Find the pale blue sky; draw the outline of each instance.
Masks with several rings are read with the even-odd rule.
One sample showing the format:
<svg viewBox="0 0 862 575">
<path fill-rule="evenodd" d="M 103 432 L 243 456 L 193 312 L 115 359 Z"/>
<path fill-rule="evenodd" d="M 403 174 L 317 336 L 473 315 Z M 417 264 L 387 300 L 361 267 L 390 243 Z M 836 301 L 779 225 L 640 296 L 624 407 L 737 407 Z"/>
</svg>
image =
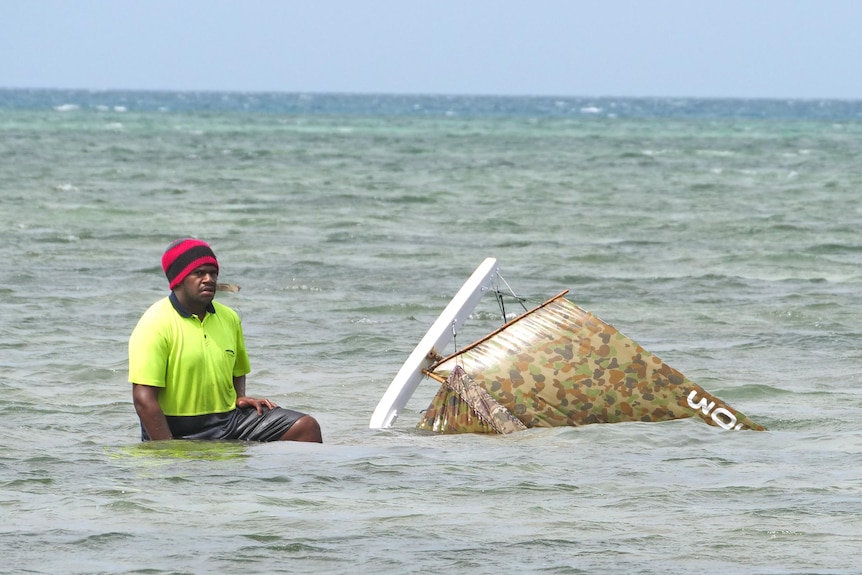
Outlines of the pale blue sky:
<svg viewBox="0 0 862 575">
<path fill-rule="evenodd" d="M 0 0 L 0 87 L 321 92 L 594 96 L 752 97 L 862 99 L 862 0 L 157 0 Z"/>
</svg>

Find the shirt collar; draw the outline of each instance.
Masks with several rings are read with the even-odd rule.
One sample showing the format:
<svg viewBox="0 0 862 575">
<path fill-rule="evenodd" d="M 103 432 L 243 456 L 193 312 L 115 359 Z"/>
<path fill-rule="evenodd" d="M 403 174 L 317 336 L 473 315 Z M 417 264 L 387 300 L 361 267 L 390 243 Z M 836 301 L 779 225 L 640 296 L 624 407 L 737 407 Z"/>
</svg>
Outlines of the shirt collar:
<svg viewBox="0 0 862 575">
<path fill-rule="evenodd" d="M 169 298 L 172 305 L 177 312 L 182 316 L 188 318 L 192 317 L 193 314 L 186 310 L 182 304 L 179 301 L 175 293 L 176 292 L 171 291 Z M 213 314 L 217 313 L 211 301 L 207 308 L 207 312 Z"/>
</svg>

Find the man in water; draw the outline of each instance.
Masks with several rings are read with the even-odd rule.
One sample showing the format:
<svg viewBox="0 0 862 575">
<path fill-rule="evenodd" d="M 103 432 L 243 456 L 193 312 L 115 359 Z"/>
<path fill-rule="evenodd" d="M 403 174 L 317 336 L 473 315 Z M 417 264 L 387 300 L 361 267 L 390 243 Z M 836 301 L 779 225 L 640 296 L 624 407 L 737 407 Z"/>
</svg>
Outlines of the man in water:
<svg viewBox="0 0 862 575">
<path fill-rule="evenodd" d="M 162 265 L 171 289 L 170 295 L 154 303 L 141 317 L 129 340 L 129 380 L 133 385 L 133 401 L 142 427 L 142 440 L 193 439 L 268 441 L 288 440 L 322 442 L 320 426 L 312 416 L 278 406 L 270 400 L 246 396 L 246 375 L 250 370 L 240 319 L 233 309 L 214 301 L 219 270 L 218 262 L 210 246 L 203 241 L 187 238 L 173 242 L 162 256 Z"/>
</svg>

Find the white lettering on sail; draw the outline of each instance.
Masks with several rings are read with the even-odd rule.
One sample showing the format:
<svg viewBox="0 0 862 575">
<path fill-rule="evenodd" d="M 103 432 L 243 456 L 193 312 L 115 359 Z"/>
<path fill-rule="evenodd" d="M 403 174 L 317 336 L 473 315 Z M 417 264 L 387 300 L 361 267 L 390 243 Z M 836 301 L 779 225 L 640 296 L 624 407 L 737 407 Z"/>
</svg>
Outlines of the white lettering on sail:
<svg viewBox="0 0 862 575">
<path fill-rule="evenodd" d="M 725 408 L 721 407 L 715 408 L 716 405 L 714 401 L 710 401 L 706 398 L 701 398 L 697 401 L 697 391 L 692 389 L 687 398 L 688 404 L 693 409 L 701 409 L 704 415 L 709 415 L 713 422 L 717 425 L 728 430 L 739 430 L 743 428 L 743 424 L 738 424 L 735 415 Z"/>
<path fill-rule="evenodd" d="M 691 408 L 696 409 L 700 408 L 705 415 L 709 415 L 710 411 L 715 407 L 715 402 L 709 401 L 705 398 L 701 398 L 696 404 L 695 399 L 697 394 L 697 390 L 692 390 L 688 396 L 688 403 Z"/>
<path fill-rule="evenodd" d="M 717 425 L 726 429 L 733 429 L 737 422 L 736 417 L 727 409 L 720 407 L 712 411 L 711 418 Z"/>
</svg>

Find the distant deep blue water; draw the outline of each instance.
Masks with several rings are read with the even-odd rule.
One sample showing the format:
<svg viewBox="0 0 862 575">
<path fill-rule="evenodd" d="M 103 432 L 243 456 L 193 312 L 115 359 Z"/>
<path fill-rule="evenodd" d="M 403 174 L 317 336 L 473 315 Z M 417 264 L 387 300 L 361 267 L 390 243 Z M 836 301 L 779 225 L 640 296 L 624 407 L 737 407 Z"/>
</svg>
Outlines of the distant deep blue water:
<svg viewBox="0 0 862 575">
<path fill-rule="evenodd" d="M 862 120 L 862 101 L 850 100 L 739 99 L 721 98 L 606 98 L 535 96 L 509 96 L 352 94 L 210 92 L 42 90 L 0 89 L 0 108 L 13 110 L 44 109 L 68 106 L 86 110 L 104 110 L 120 107 L 137 112 L 237 112 L 297 115 L 396 116 L 455 116 L 473 118 L 563 118 L 600 117 L 654 119 L 785 119 Z"/>
<path fill-rule="evenodd" d="M 0 573 L 497 573 L 647 573 L 856 574 L 862 539 L 862 235 L 862 101 L 835 101 L 203 93 L 0 90 L 0 388 Z M 424 382 L 393 430 L 369 431 L 369 415 L 405 358 L 471 271 L 488 255 L 499 258 L 506 281 L 533 306 L 567 288 L 571 300 L 598 315 L 771 431 L 729 433 L 692 421 L 538 430 L 503 437 L 429 436 L 413 429 L 436 386 Z M 324 446 L 174 443 L 169 447 L 141 443 L 126 376 L 126 339 L 145 308 L 168 291 L 158 261 L 169 241 L 186 234 L 209 240 L 220 259 L 223 280 L 242 285 L 240 293 L 218 295 L 242 314 L 252 365 L 248 391 L 314 414 L 324 427 Z M 481 303 L 458 339 L 463 344 L 497 327 L 502 319 L 491 301 Z"/>
</svg>

